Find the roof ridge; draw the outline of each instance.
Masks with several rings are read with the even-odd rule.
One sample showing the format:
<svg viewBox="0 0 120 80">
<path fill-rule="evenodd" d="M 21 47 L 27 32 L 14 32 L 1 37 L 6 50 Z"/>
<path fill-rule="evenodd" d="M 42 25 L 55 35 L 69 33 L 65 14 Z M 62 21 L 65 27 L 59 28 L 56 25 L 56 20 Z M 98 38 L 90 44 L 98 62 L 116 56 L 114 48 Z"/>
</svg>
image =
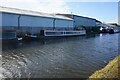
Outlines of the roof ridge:
<svg viewBox="0 0 120 80">
<path fill-rule="evenodd" d="M 72 20 L 72 18 L 64 17 L 66 16 L 61 16 L 54 14 L 52 14 L 41 12 L 29 10 L 21 9 L 8 7 L 0 6 L 0 8 L 3 8 L 1 9 L 0 10 L 0 11 L 5 12 L 15 13 L 20 14 L 25 14 L 37 16 L 42 16 L 47 17 L 56 18 L 63 19 Z"/>
</svg>

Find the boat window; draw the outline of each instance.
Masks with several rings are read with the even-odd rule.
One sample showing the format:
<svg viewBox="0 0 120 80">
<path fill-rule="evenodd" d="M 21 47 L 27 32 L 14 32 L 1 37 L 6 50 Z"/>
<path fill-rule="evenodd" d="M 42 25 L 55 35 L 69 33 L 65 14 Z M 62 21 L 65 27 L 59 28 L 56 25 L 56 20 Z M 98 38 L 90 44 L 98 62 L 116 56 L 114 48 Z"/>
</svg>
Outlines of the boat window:
<svg viewBox="0 0 120 80">
<path fill-rule="evenodd" d="M 46 32 L 46 35 L 62 35 L 64 33 L 62 32 Z"/>
</svg>

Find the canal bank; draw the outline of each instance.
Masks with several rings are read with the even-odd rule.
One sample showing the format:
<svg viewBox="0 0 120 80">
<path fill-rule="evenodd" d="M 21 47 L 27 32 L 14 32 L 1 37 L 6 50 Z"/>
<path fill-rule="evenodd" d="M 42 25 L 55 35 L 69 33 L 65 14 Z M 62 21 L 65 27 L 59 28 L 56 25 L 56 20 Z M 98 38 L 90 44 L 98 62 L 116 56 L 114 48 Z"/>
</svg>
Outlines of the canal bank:
<svg viewBox="0 0 120 80">
<path fill-rule="evenodd" d="M 120 71 L 119 73 L 120 67 L 120 55 L 118 56 L 107 64 L 105 67 L 100 70 L 99 70 L 94 73 L 89 77 L 90 79 L 93 78 L 101 78 L 103 80 L 106 78 L 116 78 L 116 79 L 120 78 Z"/>
</svg>

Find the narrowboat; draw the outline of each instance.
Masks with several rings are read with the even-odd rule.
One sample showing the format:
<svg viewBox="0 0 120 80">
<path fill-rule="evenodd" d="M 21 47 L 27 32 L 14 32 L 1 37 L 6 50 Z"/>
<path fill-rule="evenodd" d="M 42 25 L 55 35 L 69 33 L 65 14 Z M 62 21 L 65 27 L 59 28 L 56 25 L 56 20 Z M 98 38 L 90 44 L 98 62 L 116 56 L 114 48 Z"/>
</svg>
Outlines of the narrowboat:
<svg viewBox="0 0 120 80">
<path fill-rule="evenodd" d="M 75 31 L 74 30 L 68 31 L 62 30 L 64 31 L 58 30 L 41 30 L 39 35 L 26 35 L 26 37 L 33 38 L 43 38 L 41 39 L 46 38 L 53 38 L 64 37 L 77 36 L 81 36 L 86 34 L 86 31 L 85 30 Z"/>
</svg>

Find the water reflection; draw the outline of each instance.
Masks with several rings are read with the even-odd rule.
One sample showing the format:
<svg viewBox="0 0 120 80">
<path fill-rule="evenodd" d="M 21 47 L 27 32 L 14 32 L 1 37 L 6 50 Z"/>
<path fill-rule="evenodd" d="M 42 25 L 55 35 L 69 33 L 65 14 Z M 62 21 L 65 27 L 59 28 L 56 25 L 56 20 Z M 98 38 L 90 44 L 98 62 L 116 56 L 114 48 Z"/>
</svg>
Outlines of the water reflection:
<svg viewBox="0 0 120 80">
<path fill-rule="evenodd" d="M 106 34 L 108 35 L 104 35 L 100 36 L 100 35 L 95 36 L 91 36 L 83 37 L 85 36 L 68 38 L 54 39 L 45 40 L 33 41 L 25 41 L 12 44 L 3 44 L 2 61 L 2 66 L 3 76 L 6 77 L 13 78 L 11 77 L 18 78 L 43 78 L 85 78 L 92 74 L 95 71 L 101 68 L 111 59 L 118 55 L 118 34 L 110 35 Z"/>
</svg>

